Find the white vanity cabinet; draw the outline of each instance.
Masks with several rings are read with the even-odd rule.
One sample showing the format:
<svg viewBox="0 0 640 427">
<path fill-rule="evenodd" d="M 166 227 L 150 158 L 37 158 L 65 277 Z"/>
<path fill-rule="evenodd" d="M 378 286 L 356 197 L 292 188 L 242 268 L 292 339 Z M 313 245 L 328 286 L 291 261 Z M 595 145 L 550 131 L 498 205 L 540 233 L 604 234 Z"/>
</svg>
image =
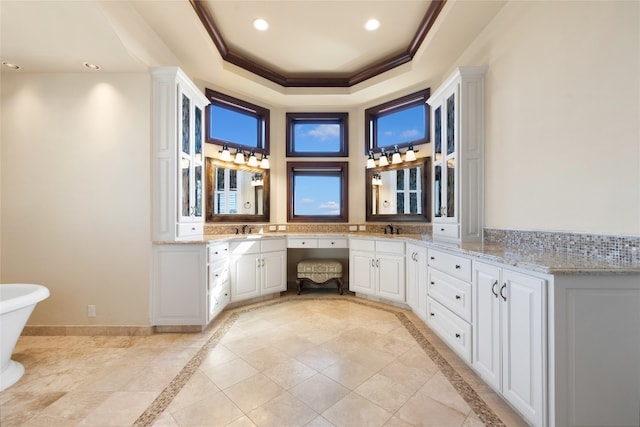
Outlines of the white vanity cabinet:
<svg viewBox="0 0 640 427">
<path fill-rule="evenodd" d="M 347 237 L 311 237 L 291 236 L 287 238 L 287 248 L 301 248 L 314 249 L 318 248 L 325 249 L 343 249 L 349 247 Z"/>
<path fill-rule="evenodd" d="M 438 333 L 443 340 L 467 362 L 471 362 L 472 343 L 471 310 L 472 302 L 471 279 L 471 259 L 446 252 L 429 248 L 428 252 L 427 285 L 427 324 Z"/>
<path fill-rule="evenodd" d="M 226 306 L 230 301 L 230 284 L 229 275 L 230 265 L 229 242 L 222 242 L 220 243 L 210 243 L 207 247 L 207 267 L 208 275 L 207 298 L 207 322 L 213 320 Z"/>
<path fill-rule="evenodd" d="M 253 239 L 249 238 L 230 242 L 231 264 L 231 301 L 234 302 L 262 296 L 278 292 L 286 291 L 286 251 L 287 243 L 285 238 Z"/>
<path fill-rule="evenodd" d="M 473 262 L 474 314 L 474 340 L 472 365 L 476 372 L 491 386 L 496 390 L 533 425 L 541 426 L 546 423 L 545 405 L 546 399 L 546 371 L 545 367 L 547 350 L 546 341 L 546 308 L 547 279 L 530 275 L 482 262 Z"/>
<path fill-rule="evenodd" d="M 432 219 L 434 240 L 465 241 L 482 241 L 484 218 L 484 135 L 485 131 L 484 118 L 484 77 L 486 73 L 486 67 L 459 67 L 452 74 L 431 96 L 427 101 L 431 108 L 432 132 L 432 172 L 433 180 Z"/>
<path fill-rule="evenodd" d="M 152 82 L 152 238 L 156 241 L 194 240 L 202 238 L 204 223 L 204 158 L 203 154 L 205 107 L 210 103 L 193 82 L 178 67 L 157 67 L 151 69 Z"/>
<path fill-rule="evenodd" d="M 427 315 L 427 250 L 426 246 L 419 245 L 407 242 L 406 245 L 406 302 L 422 321 L 426 323 Z"/>
<path fill-rule="evenodd" d="M 399 302 L 405 302 L 405 242 L 400 240 L 386 240 L 351 238 L 349 244 L 350 250 L 349 287 L 350 291 L 378 297 Z"/>
</svg>

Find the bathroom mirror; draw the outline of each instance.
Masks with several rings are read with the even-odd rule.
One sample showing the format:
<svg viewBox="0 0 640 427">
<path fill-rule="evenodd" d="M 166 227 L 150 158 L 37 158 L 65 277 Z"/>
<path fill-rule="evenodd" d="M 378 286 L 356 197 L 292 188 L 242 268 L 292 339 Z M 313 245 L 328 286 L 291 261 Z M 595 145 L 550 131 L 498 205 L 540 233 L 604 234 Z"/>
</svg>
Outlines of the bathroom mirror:
<svg viewBox="0 0 640 427">
<path fill-rule="evenodd" d="M 366 221 L 403 221 L 430 222 L 430 189 L 431 159 L 427 157 L 410 162 L 404 162 L 399 164 L 373 168 L 366 170 Z"/>
<path fill-rule="evenodd" d="M 206 158 L 205 164 L 206 172 L 206 222 L 269 222 L 269 170 L 224 162 L 211 158 Z"/>
</svg>

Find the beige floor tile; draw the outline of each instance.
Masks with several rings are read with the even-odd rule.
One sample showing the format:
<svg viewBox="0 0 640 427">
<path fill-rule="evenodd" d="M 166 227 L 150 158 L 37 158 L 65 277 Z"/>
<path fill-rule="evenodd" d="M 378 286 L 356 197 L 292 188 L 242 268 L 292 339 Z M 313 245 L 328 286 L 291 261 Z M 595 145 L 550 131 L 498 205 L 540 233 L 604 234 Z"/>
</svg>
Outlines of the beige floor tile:
<svg viewBox="0 0 640 427">
<path fill-rule="evenodd" d="M 287 392 L 283 392 L 281 395 L 263 405 L 247 414 L 252 421 L 258 426 L 271 427 L 281 427 L 285 426 L 290 427 L 303 426 L 318 416 L 315 411 L 294 396 Z"/>
<path fill-rule="evenodd" d="M 285 361 L 292 361 L 293 359 L 285 353 L 274 347 L 263 347 L 259 349 L 242 356 L 243 359 L 256 369 L 261 372 Z"/>
<path fill-rule="evenodd" d="M 323 417 L 322 416 L 318 416 L 307 424 L 306 423 L 305 427 L 334 427 L 334 424 L 331 423 Z"/>
<path fill-rule="evenodd" d="M 337 382 L 321 374 L 317 374 L 306 380 L 290 390 L 290 393 L 295 396 L 314 410 L 320 413 L 328 408 L 350 393 L 350 390 Z"/>
<path fill-rule="evenodd" d="M 318 371 L 309 367 L 304 364 L 299 362 L 295 359 L 290 359 L 288 358 L 264 370 L 264 374 L 266 375 L 286 390 L 288 390 L 304 381 L 305 380 L 315 375 Z"/>
<path fill-rule="evenodd" d="M 413 366 L 406 365 L 400 361 L 394 360 L 378 372 L 388 378 L 393 382 L 401 384 L 412 394 L 419 390 L 433 375 Z"/>
<path fill-rule="evenodd" d="M 339 353 L 324 347 L 325 346 L 316 346 L 296 356 L 296 360 L 316 370 L 321 371 L 339 361 L 344 356 Z"/>
<path fill-rule="evenodd" d="M 201 366 L 200 368 L 220 389 L 224 389 L 256 374 L 258 371 L 242 359 L 233 359 L 233 360 L 210 367 L 211 366 Z"/>
<path fill-rule="evenodd" d="M 365 345 L 360 345 L 358 349 L 347 354 L 346 353 L 345 359 L 356 362 L 366 367 L 375 372 L 383 368 L 395 359 L 394 355 L 386 352 L 370 348 Z"/>
<path fill-rule="evenodd" d="M 256 424 L 253 423 L 249 417 L 245 415 L 231 423 L 227 424 L 227 426 L 225 427 L 256 427 Z"/>
<path fill-rule="evenodd" d="M 281 394 L 283 390 L 280 386 L 264 374 L 259 373 L 225 389 L 224 392 L 245 414 Z"/>
<path fill-rule="evenodd" d="M 384 375 L 376 374 L 355 389 L 355 392 L 384 409 L 394 414 L 415 392 L 412 388 L 400 383 L 394 381 Z"/>
<path fill-rule="evenodd" d="M 322 373 L 328 377 L 338 382 L 351 390 L 353 390 L 373 375 L 376 371 L 373 369 L 347 357 L 340 360 L 323 370 Z"/>
<path fill-rule="evenodd" d="M 95 392 L 79 391 L 77 392 L 69 392 L 38 413 L 35 417 L 31 418 L 27 424 L 33 426 L 56 426 L 65 427 L 77 424 L 87 416 L 107 399 L 111 396 L 112 392 Z"/>
<path fill-rule="evenodd" d="M 48 407 L 56 401 L 64 396 L 64 392 L 43 393 L 21 392 L 9 392 L 5 391 L 6 396 L 0 406 L 0 426 L 5 427 L 22 426 L 30 419 L 40 412 Z"/>
<path fill-rule="evenodd" d="M 150 392 L 114 392 L 83 419 L 78 425 L 81 426 L 130 426 L 150 404 L 155 398 L 158 393 Z"/>
<path fill-rule="evenodd" d="M 180 427 L 176 420 L 168 413 L 164 413 L 153 423 L 153 427 Z"/>
<path fill-rule="evenodd" d="M 415 426 L 436 427 L 460 427 L 465 420 L 468 414 L 463 414 L 430 398 L 418 393 L 411 398 L 408 402 L 399 409 L 395 415 L 399 418 Z"/>
<path fill-rule="evenodd" d="M 456 391 L 448 380 L 444 376 L 442 373 L 436 373 L 419 391 L 419 393 L 453 409 L 463 414 L 468 414 L 471 409 L 467 403 Z"/>
<path fill-rule="evenodd" d="M 244 416 L 243 412 L 222 392 L 217 392 L 211 394 L 205 395 L 200 400 L 180 409 L 170 412 L 172 416 L 181 427 L 192 426 L 225 426 L 239 419 Z"/>
<path fill-rule="evenodd" d="M 212 395 L 220 391 L 220 390 L 206 374 L 198 370 L 193 375 L 190 379 L 172 400 L 167 409 L 173 412 L 188 406 L 200 400 L 207 395 Z"/>
<path fill-rule="evenodd" d="M 369 427 L 382 426 L 391 418 L 392 414 L 369 401 L 356 393 L 351 393 L 321 414 L 321 415 L 337 427 L 367 426 Z"/>
<path fill-rule="evenodd" d="M 121 391 L 146 391 L 161 392 L 181 370 L 182 366 L 161 366 L 153 365 L 138 370 L 138 372 L 122 387 Z"/>
<path fill-rule="evenodd" d="M 227 348 L 223 344 L 219 344 L 207 354 L 200 367 L 203 368 L 207 367 L 212 368 L 216 366 L 239 358 L 239 356 L 234 353 Z"/>
</svg>

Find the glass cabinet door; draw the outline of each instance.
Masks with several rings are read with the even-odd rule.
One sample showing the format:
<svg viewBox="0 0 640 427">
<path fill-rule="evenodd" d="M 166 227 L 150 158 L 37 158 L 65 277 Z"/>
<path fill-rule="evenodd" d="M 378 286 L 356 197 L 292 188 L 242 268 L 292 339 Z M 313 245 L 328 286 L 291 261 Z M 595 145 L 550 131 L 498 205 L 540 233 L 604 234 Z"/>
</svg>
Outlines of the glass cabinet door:
<svg viewBox="0 0 640 427">
<path fill-rule="evenodd" d="M 434 195 L 433 218 L 440 218 L 442 215 L 442 196 L 443 192 L 442 169 L 442 107 L 440 106 L 434 109 L 434 118 L 433 122 L 434 128 L 434 178 L 434 186 L 433 191 Z"/>
<path fill-rule="evenodd" d="M 180 140 L 179 160 L 180 172 L 180 180 L 178 184 L 178 196 L 179 216 L 183 219 L 189 218 L 192 214 L 193 208 L 192 196 L 193 164 L 192 160 L 191 119 L 190 100 L 184 93 L 179 93 L 180 107 L 180 116 L 178 133 Z"/>
<path fill-rule="evenodd" d="M 445 168 L 446 172 L 444 180 L 446 181 L 446 197 L 445 206 L 443 214 L 446 218 L 456 218 L 456 188 L 455 181 L 456 177 L 457 149 L 457 142 L 458 136 L 456 130 L 456 94 L 454 91 L 446 100 L 446 116 L 445 120 L 446 132 L 446 153 L 445 160 L 446 164 L 443 164 L 443 168 Z"/>
<path fill-rule="evenodd" d="M 194 192 L 195 208 L 194 213 L 195 217 L 202 218 L 203 214 L 203 141 L 202 118 L 202 109 L 196 106 L 194 116 L 194 151 L 195 155 L 194 164 Z"/>
</svg>

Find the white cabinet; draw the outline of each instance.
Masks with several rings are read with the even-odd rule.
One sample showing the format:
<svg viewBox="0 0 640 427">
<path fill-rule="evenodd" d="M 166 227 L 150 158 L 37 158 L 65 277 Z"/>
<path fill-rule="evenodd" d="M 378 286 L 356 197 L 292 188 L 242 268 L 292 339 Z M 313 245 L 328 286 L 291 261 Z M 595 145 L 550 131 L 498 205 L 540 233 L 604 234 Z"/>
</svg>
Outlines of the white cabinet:
<svg viewBox="0 0 640 427">
<path fill-rule="evenodd" d="M 434 239 L 454 241 L 482 241 L 484 218 L 484 132 L 484 77 L 486 73 L 486 67 L 459 67 L 431 96 L 427 101 L 431 108 L 433 150 L 432 154 L 433 182 L 432 218 Z"/>
<path fill-rule="evenodd" d="M 206 264 L 206 246 L 203 244 L 153 245 L 153 264 L 151 298 L 151 325 L 171 326 L 178 325 L 204 325 L 206 321 L 206 301 L 205 297 L 207 285 Z"/>
<path fill-rule="evenodd" d="M 352 238 L 349 243 L 350 249 L 349 290 L 353 292 L 366 294 L 400 302 L 405 302 L 405 242 L 399 241 L 364 239 Z"/>
<path fill-rule="evenodd" d="M 158 67 L 151 69 L 152 79 L 152 232 L 154 241 L 194 240 L 202 238 L 204 222 L 204 207 L 203 203 L 204 189 L 204 162 L 203 153 L 205 106 L 210 102 L 178 67 Z"/>
<path fill-rule="evenodd" d="M 430 248 L 428 252 L 427 285 L 427 324 L 455 351 L 467 362 L 471 363 L 472 341 L 472 301 L 471 278 L 471 259 Z"/>
<path fill-rule="evenodd" d="M 263 239 L 257 238 L 238 241 L 232 241 L 230 245 L 231 259 L 231 301 L 235 302 L 278 292 L 286 291 L 286 238 L 277 238 Z"/>
<path fill-rule="evenodd" d="M 407 242 L 406 245 L 406 302 L 422 321 L 426 322 L 427 314 L 427 247 Z"/>
<path fill-rule="evenodd" d="M 292 236 L 287 238 L 287 248 L 302 248 L 313 249 L 317 248 L 326 249 L 332 249 L 349 248 L 348 239 L 343 237 L 308 237 Z"/>
<path fill-rule="evenodd" d="M 529 422 L 536 426 L 546 425 L 546 347 L 546 322 L 545 303 L 547 280 L 480 262 L 473 262 L 473 282 L 475 298 L 474 311 L 474 340 L 472 366 L 485 381 L 500 393 Z"/>
<path fill-rule="evenodd" d="M 222 311 L 230 301 L 230 288 L 229 271 L 230 267 L 229 258 L 229 242 L 212 243 L 207 246 L 207 263 L 208 275 L 207 298 L 207 323 L 214 319 L 216 315 Z"/>
</svg>

